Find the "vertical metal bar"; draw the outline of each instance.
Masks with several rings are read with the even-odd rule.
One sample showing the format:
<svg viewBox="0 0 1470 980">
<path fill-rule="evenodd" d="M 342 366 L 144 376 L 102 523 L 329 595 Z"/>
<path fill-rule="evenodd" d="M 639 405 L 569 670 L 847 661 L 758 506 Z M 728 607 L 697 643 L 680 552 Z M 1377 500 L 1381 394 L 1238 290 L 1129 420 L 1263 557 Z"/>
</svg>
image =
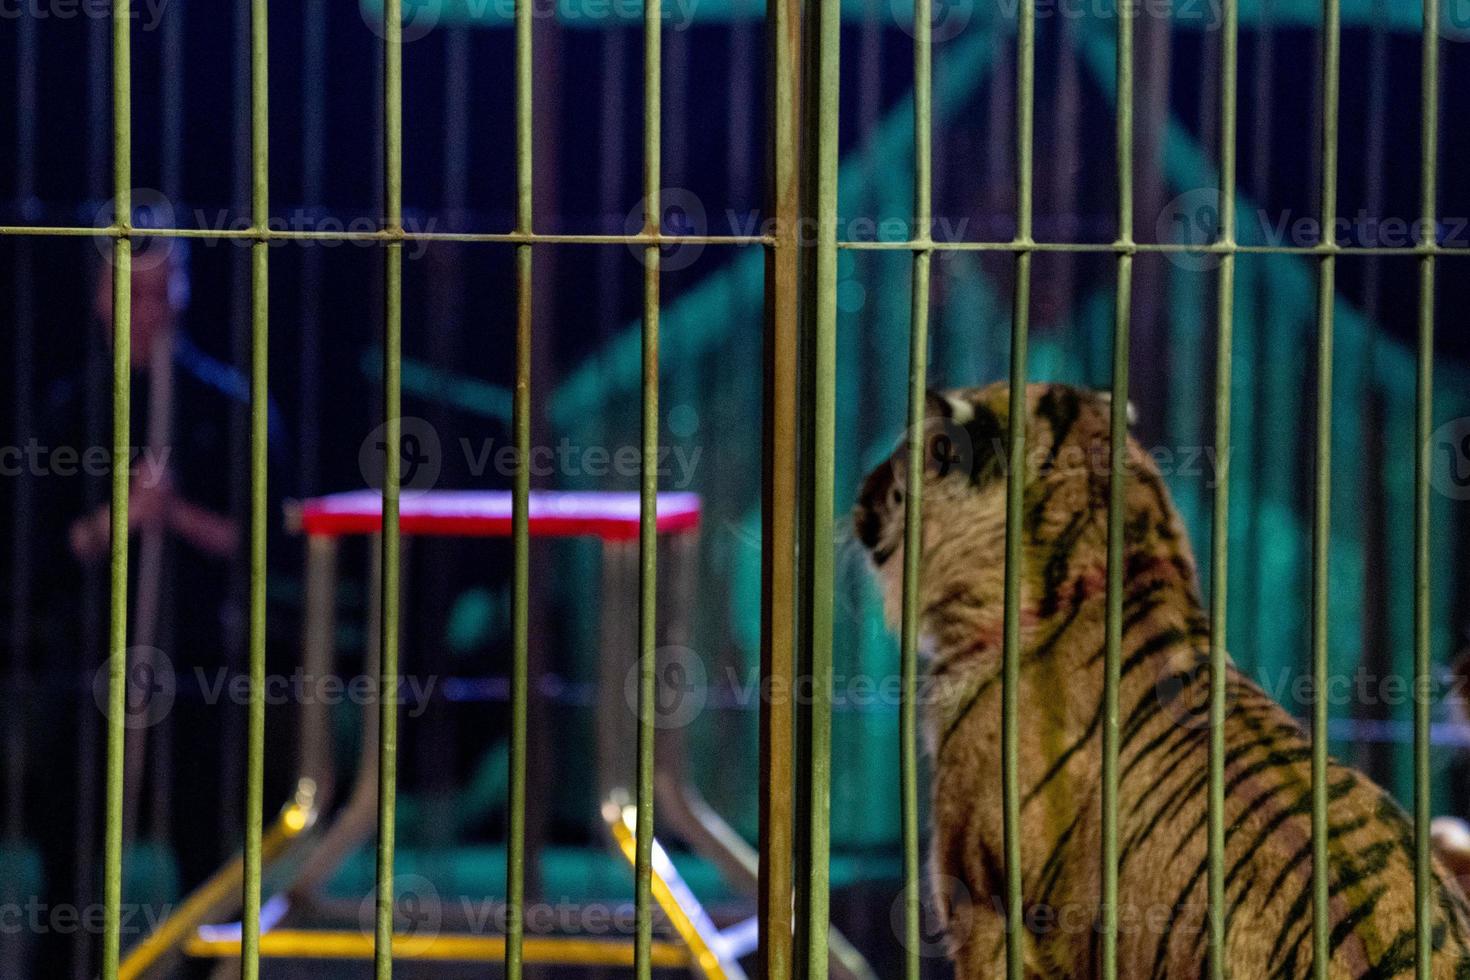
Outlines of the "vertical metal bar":
<svg viewBox="0 0 1470 980">
<path fill-rule="evenodd" d="M 1340 53 L 1340 0 L 1323 0 L 1321 172 L 1321 223 L 1323 244 L 1331 246 L 1318 257 L 1318 335 L 1314 500 L 1312 554 L 1312 601 L 1311 646 L 1313 686 L 1312 777 L 1313 917 L 1313 971 L 1317 980 L 1327 980 L 1329 964 L 1330 903 L 1327 797 L 1328 733 L 1328 703 L 1325 695 L 1328 673 L 1328 625 L 1330 520 L 1332 373 L 1335 279 L 1335 236 L 1338 159 L 1338 120 Z"/>
<path fill-rule="evenodd" d="M 104 980 L 117 979 L 120 953 L 120 935 L 127 636 L 128 525 L 131 328 L 131 171 L 130 0 L 113 0 L 113 100 L 114 226 L 123 232 L 113 243 L 113 444 L 111 494 L 109 677 L 104 872 L 104 924 L 102 974 Z"/>
<path fill-rule="evenodd" d="M 795 677 L 797 513 L 797 447 L 798 307 L 800 191 L 797 126 L 801 96 L 798 37 L 801 21 L 801 0 L 777 0 L 767 6 L 767 55 L 769 92 L 768 207 L 774 218 L 776 243 L 766 248 L 765 293 L 762 500 L 762 690 L 791 690 Z M 758 896 L 758 955 L 762 975 L 771 980 L 789 980 L 792 972 L 792 918 L 794 793 L 793 712 L 790 699 L 760 699 L 760 770 Z"/>
<path fill-rule="evenodd" d="M 1210 614 L 1209 761 L 1208 815 L 1209 973 L 1212 980 L 1225 980 L 1225 912 L 1225 740 L 1228 601 L 1229 482 L 1234 282 L 1236 221 L 1235 217 L 1237 118 L 1238 0 L 1224 0 L 1220 68 L 1219 211 L 1219 243 L 1228 248 L 1220 257 L 1216 302 L 1216 331 L 1215 450 L 1218 463 L 1213 499 Z"/>
<path fill-rule="evenodd" d="M 1111 390 L 1107 587 L 1102 776 L 1102 849 L 1101 868 L 1102 900 L 1102 976 L 1107 980 L 1117 980 L 1118 912 L 1119 693 L 1122 652 L 1122 625 L 1129 384 L 1129 341 L 1132 307 L 1133 252 L 1121 251 L 1117 256 Z M 1133 14 L 1130 6 L 1119 5 L 1117 13 L 1117 99 L 1115 125 L 1118 241 L 1123 246 L 1133 245 Z"/>
<path fill-rule="evenodd" d="M 814 240 L 805 255 L 802 309 L 805 357 L 803 435 L 810 440 L 803 452 L 802 548 L 799 557 L 799 627 L 802 632 L 799 673 L 807 675 L 809 695 L 798 708 L 802 740 L 798 740 L 795 975 L 802 980 L 826 980 L 828 968 L 831 771 L 831 706 L 833 611 L 833 527 L 835 431 L 837 221 L 840 35 L 840 0 L 815 0 L 806 41 L 808 143 L 803 164 L 804 215 Z"/>
<path fill-rule="evenodd" d="M 266 642 L 266 567 L 268 436 L 268 271 L 269 243 L 261 237 L 251 243 L 252 332 L 250 420 L 250 522 L 249 663 L 250 685 L 247 732 L 244 822 L 241 980 L 258 980 L 259 964 L 263 798 Z M 268 0 L 252 0 L 250 12 L 251 148 L 252 222 L 256 234 L 264 233 L 269 221 Z"/>
<path fill-rule="evenodd" d="M 1430 781 L 1430 632 L 1431 628 L 1430 555 L 1430 506 L 1429 483 L 1431 472 L 1430 438 L 1433 425 L 1433 377 L 1435 257 L 1427 252 L 1419 258 L 1418 332 L 1416 402 L 1414 545 L 1414 775 L 1416 978 L 1428 980 L 1430 967 L 1433 885 L 1430 851 L 1431 790 Z M 1423 31 L 1421 61 L 1421 171 L 1420 244 L 1430 246 L 1437 242 L 1436 226 L 1439 95 L 1439 0 L 1423 0 Z"/>
<path fill-rule="evenodd" d="M 1035 59 L 1035 0 L 1022 0 L 1018 9 L 1016 83 L 1016 194 L 1017 204 L 1016 251 L 1010 372 L 1005 553 L 1004 636 L 1002 690 L 1003 847 L 1005 856 L 1006 969 L 1009 980 L 1020 980 L 1024 972 L 1024 955 L 1020 831 L 1019 724 L 1020 605 L 1026 424 L 1028 409 L 1026 382 L 1032 251 L 1033 127 Z"/>
<path fill-rule="evenodd" d="M 247 731 L 241 976 L 246 980 L 254 980 L 259 974 L 259 929 L 263 803 L 265 642 L 266 596 L 265 592 L 268 386 L 268 243 L 262 238 L 251 244 L 252 334 L 250 460 L 251 513 L 250 542 L 250 644 L 249 657 L 250 691 Z M 269 220 L 268 185 L 267 0 L 252 0 L 250 12 L 251 146 L 252 221 L 257 234 L 265 230 Z"/>
<path fill-rule="evenodd" d="M 906 488 L 901 643 L 901 692 L 899 730 L 901 817 L 904 879 L 903 972 L 904 980 L 918 980 L 920 973 L 920 895 L 917 720 L 917 679 L 920 569 L 922 549 L 922 494 L 926 460 L 925 422 L 932 234 L 932 0 L 914 0 L 914 225 L 911 236 L 918 246 L 912 257 L 907 484 Z"/>
<path fill-rule="evenodd" d="M 642 462 L 640 479 L 639 590 L 639 680 L 637 742 L 635 857 L 635 973 L 640 980 L 646 980 L 651 974 L 652 907 L 651 886 L 653 832 L 654 738 L 653 717 L 656 679 L 657 459 L 658 428 L 659 304 L 660 247 L 655 243 L 646 246 L 643 253 L 642 376 Z M 661 173 L 661 0 L 644 0 L 644 145 L 643 149 L 644 233 L 658 236 L 661 225 L 660 185 Z"/>
<path fill-rule="evenodd" d="M 401 348 L 402 240 L 390 240 L 385 247 L 383 375 L 385 465 L 382 491 L 381 578 L 381 658 L 379 684 L 379 780 L 374 963 L 376 980 L 390 980 L 392 972 L 392 953 L 397 734 L 400 575 L 399 502 L 401 455 Z M 396 2 L 384 2 L 384 91 L 383 96 L 385 226 L 390 233 L 402 231 L 402 89 L 401 10 Z"/>
<path fill-rule="evenodd" d="M 529 504 L 531 436 L 531 347 L 534 298 L 532 245 L 528 243 L 516 246 L 517 318 L 516 341 L 516 372 L 513 407 L 513 423 L 517 462 L 513 487 L 513 579 L 510 762 L 508 798 L 506 975 L 509 980 L 520 980 L 523 968 L 526 788 L 529 651 Z M 527 235 L 533 230 L 533 123 L 532 0 L 517 0 L 515 11 L 515 132 L 517 179 L 516 228 Z"/>
</svg>

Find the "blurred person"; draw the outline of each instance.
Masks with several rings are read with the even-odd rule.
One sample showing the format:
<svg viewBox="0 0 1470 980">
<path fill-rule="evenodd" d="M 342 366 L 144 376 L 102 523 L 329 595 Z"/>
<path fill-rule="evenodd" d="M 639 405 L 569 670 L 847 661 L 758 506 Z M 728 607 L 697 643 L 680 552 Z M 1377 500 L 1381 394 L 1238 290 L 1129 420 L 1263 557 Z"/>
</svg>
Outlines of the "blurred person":
<svg viewBox="0 0 1470 980">
<path fill-rule="evenodd" d="M 236 521 L 224 512 L 229 503 L 212 487 L 202 486 L 221 473 L 228 432 L 227 419 L 194 402 L 220 402 L 220 396 L 248 403 L 248 383 L 236 370 L 200 352 L 177 324 L 188 298 L 187 275 L 170 250 L 167 256 L 134 266 L 131 290 L 131 341 L 133 437 L 171 431 L 182 421 L 181 439 L 165 438 L 162 446 L 149 444 L 138 454 L 130 484 L 128 516 L 130 529 L 161 529 L 207 558 L 227 558 L 237 547 L 240 532 Z M 97 560 L 108 553 L 110 537 L 110 504 L 103 504 L 72 522 L 68 538 L 73 555 L 84 561 Z M 91 311 L 111 344 L 113 267 L 107 260 L 99 266 Z M 169 397 L 160 402 L 158 391 L 179 391 L 185 412 Z M 175 485 L 174 466 L 185 467 L 185 486 Z M 171 417 L 164 419 L 150 416 L 160 408 Z M 187 454 L 175 461 L 178 449 Z"/>
<path fill-rule="evenodd" d="M 186 888 L 212 869 L 219 858 L 213 821 L 171 817 L 210 808 L 223 798 L 219 698 L 225 689 L 214 684 L 244 666 L 244 501 L 248 499 L 248 471 L 232 458 L 232 427 L 244 424 L 250 405 L 249 375 L 201 349 L 184 327 L 191 297 L 185 242 L 151 241 L 132 267 L 129 522 L 129 682 L 142 683 L 163 665 L 171 665 L 179 693 L 165 724 L 128 730 L 124 833 L 171 840 Z M 49 390 L 52 425 L 59 426 L 56 445 L 111 447 L 110 374 L 93 370 L 58 380 Z M 49 505 L 59 510 L 70 553 L 80 564 L 104 567 L 110 550 L 110 501 L 80 507 L 74 493 Z M 287 486 L 285 428 L 273 402 L 269 407 L 270 492 L 266 519 L 279 557 L 282 489 Z M 96 264 L 89 314 L 102 345 L 112 349 L 113 272 L 109 254 Z M 88 431 L 86 403 L 105 405 L 100 426 Z"/>
</svg>

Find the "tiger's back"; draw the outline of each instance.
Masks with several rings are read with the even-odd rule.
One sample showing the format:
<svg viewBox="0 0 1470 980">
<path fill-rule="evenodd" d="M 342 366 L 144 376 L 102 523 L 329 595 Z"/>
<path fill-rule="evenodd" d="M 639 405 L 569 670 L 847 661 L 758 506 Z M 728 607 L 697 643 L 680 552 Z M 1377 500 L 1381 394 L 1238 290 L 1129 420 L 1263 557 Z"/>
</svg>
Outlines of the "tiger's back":
<svg viewBox="0 0 1470 980">
<path fill-rule="evenodd" d="M 1027 393 L 1031 409 L 1023 549 L 1019 767 L 1025 963 L 1034 977 L 1094 977 L 1100 963 L 1101 744 L 1106 554 L 1106 468 L 1107 408 L 1099 396 L 1058 385 L 1036 385 Z M 932 874 L 961 978 L 1003 977 L 1005 942 L 1000 683 L 1004 520 L 1003 440 L 1007 391 L 1002 385 L 931 400 L 931 415 L 944 447 L 925 480 L 922 627 L 933 654 L 926 699 L 928 737 L 935 760 Z M 1119 975 L 1135 979 L 1205 976 L 1208 941 L 1208 622 L 1200 603 L 1189 544 L 1157 470 L 1137 446 L 1130 444 L 1119 727 Z M 1292 716 L 1231 666 L 1225 727 L 1225 957 L 1228 975 L 1240 978 L 1310 976 L 1312 967 L 1311 744 Z M 1413 976 L 1415 946 L 1413 837 L 1402 809 L 1366 777 L 1334 762 L 1326 779 L 1330 976 L 1355 978 Z M 892 615 L 899 595 L 902 519 L 891 519 L 901 469 L 870 476 L 857 517 L 859 534 L 869 548 Z M 1432 977 L 1470 977 L 1466 902 L 1436 865 L 1431 906 Z"/>
</svg>

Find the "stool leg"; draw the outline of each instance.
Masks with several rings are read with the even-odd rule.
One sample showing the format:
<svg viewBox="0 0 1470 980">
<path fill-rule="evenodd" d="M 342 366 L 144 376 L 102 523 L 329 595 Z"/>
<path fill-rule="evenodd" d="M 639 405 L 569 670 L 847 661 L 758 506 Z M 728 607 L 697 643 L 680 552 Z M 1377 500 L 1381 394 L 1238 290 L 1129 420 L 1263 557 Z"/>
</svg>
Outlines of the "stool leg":
<svg viewBox="0 0 1470 980">
<path fill-rule="evenodd" d="M 603 548 L 598 664 L 598 683 L 596 725 L 599 799 L 605 799 L 614 789 L 630 787 L 634 774 L 634 746 L 636 738 L 636 712 L 628 700 L 627 679 L 636 662 L 636 603 L 630 601 L 636 590 L 638 547 L 635 541 L 605 541 Z"/>
<path fill-rule="evenodd" d="M 306 556 L 302 663 L 309 683 L 318 688 L 334 668 L 334 636 L 336 625 L 337 539 L 326 536 L 309 536 L 307 540 Z M 300 773 L 315 782 L 318 805 L 323 808 L 330 806 L 335 783 L 332 737 L 329 706 L 320 698 L 309 698 L 301 710 L 300 735 Z"/>
</svg>

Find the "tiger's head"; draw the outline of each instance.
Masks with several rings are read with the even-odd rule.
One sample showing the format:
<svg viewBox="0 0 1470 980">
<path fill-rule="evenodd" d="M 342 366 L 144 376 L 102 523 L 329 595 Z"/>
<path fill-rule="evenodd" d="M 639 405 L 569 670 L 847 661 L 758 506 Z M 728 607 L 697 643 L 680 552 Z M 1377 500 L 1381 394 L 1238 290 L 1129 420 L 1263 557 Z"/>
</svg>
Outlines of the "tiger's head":
<svg viewBox="0 0 1470 980">
<path fill-rule="evenodd" d="M 998 625 L 1003 599 L 1009 428 L 1009 385 L 999 384 L 927 394 L 924 424 L 920 608 L 925 632 L 933 635 L 938 618 L 956 622 L 963 632 Z M 1022 508 L 1022 604 L 1030 620 L 1045 619 L 1067 604 L 1101 594 L 1106 572 L 1111 410 L 1109 395 L 1062 384 L 1039 383 L 1028 386 Z M 883 595 L 886 617 L 896 625 L 901 611 L 906 490 L 910 452 L 906 440 L 865 479 L 853 515 L 855 535 L 866 550 Z M 1152 458 L 1130 436 L 1125 511 L 1125 552 L 1129 562 L 1169 561 L 1192 583 L 1193 564 L 1185 534 Z"/>
</svg>

